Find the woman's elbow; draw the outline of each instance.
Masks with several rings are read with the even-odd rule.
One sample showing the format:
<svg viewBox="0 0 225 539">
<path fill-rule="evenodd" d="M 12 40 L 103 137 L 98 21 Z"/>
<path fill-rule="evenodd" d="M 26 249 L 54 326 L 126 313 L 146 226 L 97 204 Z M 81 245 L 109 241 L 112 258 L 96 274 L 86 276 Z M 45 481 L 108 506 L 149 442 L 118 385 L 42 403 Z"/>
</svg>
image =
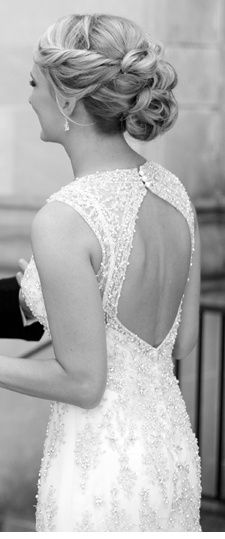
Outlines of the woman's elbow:
<svg viewBox="0 0 225 539">
<path fill-rule="evenodd" d="M 75 396 L 79 398 L 72 399 L 75 400 L 72 404 L 76 404 L 85 409 L 92 409 L 98 406 L 100 403 L 104 394 L 106 385 L 106 380 L 96 381 L 92 380 L 88 380 L 82 384 L 79 389 L 79 396 L 77 395 Z"/>
<path fill-rule="evenodd" d="M 87 392 L 83 394 L 82 401 L 82 407 L 86 409 L 92 409 L 98 406 L 100 403 L 102 399 L 105 389 L 100 391 L 93 391 L 93 388 L 89 390 L 87 390 Z"/>
<path fill-rule="evenodd" d="M 179 360 L 180 359 L 184 359 L 189 356 L 194 349 L 197 344 L 198 340 L 198 332 L 196 331 L 190 336 L 189 334 L 189 338 L 185 339 L 186 340 L 182 339 L 182 342 L 178 340 L 175 344 L 172 353 L 173 359 Z"/>
</svg>

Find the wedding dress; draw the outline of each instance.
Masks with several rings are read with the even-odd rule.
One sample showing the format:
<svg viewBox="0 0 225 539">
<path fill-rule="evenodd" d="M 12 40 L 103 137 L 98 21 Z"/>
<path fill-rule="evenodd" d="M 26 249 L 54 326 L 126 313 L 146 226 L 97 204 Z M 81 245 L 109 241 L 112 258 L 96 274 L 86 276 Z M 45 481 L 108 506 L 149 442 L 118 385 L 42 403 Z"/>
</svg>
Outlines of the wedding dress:
<svg viewBox="0 0 225 539">
<path fill-rule="evenodd" d="M 158 347 L 152 346 L 124 326 L 117 317 L 119 299 L 131 251 L 138 211 L 148 190 L 169 203 L 182 213 L 189 226 L 193 254 L 194 248 L 194 218 L 189 198 L 183 185 L 172 173 L 152 161 L 148 161 L 138 169 L 126 169 L 100 172 L 76 179 L 51 196 L 47 202 L 58 201 L 71 206 L 82 216 L 97 236 L 102 250 L 102 263 L 97 276 L 105 318 L 108 369 L 106 389 L 99 405 L 89 410 L 59 402 L 52 402 L 39 476 L 36 512 L 36 530 L 41 532 L 66 531 L 110 532 L 117 531 L 131 532 L 140 531 L 200 531 L 199 512 L 201 491 L 200 480 L 200 461 L 197 444 L 173 368 L 172 351 L 181 317 L 182 298 L 173 325 L 165 338 Z M 34 315 L 50 333 L 39 277 L 33 256 L 22 280 L 23 295 Z"/>
</svg>

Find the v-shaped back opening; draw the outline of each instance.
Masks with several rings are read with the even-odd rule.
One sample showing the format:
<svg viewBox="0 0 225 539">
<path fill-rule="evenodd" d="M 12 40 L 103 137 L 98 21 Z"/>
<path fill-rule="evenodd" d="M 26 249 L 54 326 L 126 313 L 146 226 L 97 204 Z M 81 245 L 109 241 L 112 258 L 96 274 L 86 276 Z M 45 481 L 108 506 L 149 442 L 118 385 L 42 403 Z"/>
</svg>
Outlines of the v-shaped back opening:
<svg viewBox="0 0 225 539">
<path fill-rule="evenodd" d="M 186 278 L 183 279 L 183 287 L 177 295 L 178 297 L 177 307 L 173 309 L 174 313 L 173 321 L 168 331 L 166 331 L 165 336 L 161 339 L 159 344 L 153 344 L 150 340 L 143 337 L 143 333 L 135 329 L 135 326 L 124 321 L 124 317 L 119 314 L 121 303 L 120 303 L 129 270 L 130 261 L 133 249 L 133 246 L 136 229 L 137 219 L 139 223 L 141 209 L 149 189 L 151 193 L 151 188 L 145 185 L 139 169 L 140 179 L 140 189 L 142 186 L 142 193 L 131 217 L 129 225 L 125 217 L 126 226 L 130 226 L 129 233 L 126 240 L 127 245 L 123 244 L 124 252 L 124 257 L 123 261 L 124 267 L 124 273 L 119 293 L 116 304 L 116 308 L 115 317 L 121 329 L 135 339 L 146 345 L 150 349 L 157 351 L 164 345 L 169 338 L 176 324 L 180 311 L 190 268 L 191 258 L 190 252 L 187 256 L 189 263 L 187 263 L 186 274 Z M 172 204 L 165 197 L 161 197 L 159 192 L 154 194 L 154 189 L 152 194 L 158 196 L 156 197 L 165 201 L 169 206 L 173 206 L 175 213 L 183 214 L 179 207 L 174 204 Z M 189 241 L 190 243 L 190 230 L 188 230 Z M 125 297 L 122 301 L 129 303 Z M 121 230 L 123 230 L 123 222 L 121 222 Z M 154 309 L 154 305 L 150 305 L 150 309 Z M 188 229 L 188 223 L 185 223 L 186 228 Z M 153 332 L 157 333 L 156 328 Z M 145 165 L 139 168 L 143 169 Z"/>
<path fill-rule="evenodd" d="M 169 338 L 174 329 L 179 316 L 182 304 L 183 298 L 183 294 L 174 320 L 168 332 L 161 342 L 156 346 L 153 346 L 152 344 L 145 340 L 136 333 L 135 333 L 122 323 L 118 316 L 115 317 L 118 325 L 120 326 L 123 331 L 138 343 L 142 343 L 146 348 L 146 349 L 150 349 L 156 352 L 159 352 L 162 347 L 166 342 Z"/>
</svg>

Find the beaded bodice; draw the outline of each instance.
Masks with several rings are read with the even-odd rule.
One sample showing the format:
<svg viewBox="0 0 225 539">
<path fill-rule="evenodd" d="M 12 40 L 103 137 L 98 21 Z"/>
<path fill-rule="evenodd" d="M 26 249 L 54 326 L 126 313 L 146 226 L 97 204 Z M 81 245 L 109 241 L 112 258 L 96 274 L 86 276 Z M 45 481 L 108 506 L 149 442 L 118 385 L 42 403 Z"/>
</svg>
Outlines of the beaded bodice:
<svg viewBox="0 0 225 539">
<path fill-rule="evenodd" d="M 47 203 L 58 201 L 69 205 L 80 214 L 95 234 L 101 247 L 102 255 L 101 265 L 96 277 L 101 295 L 105 319 L 107 347 L 107 376 L 106 387 L 100 403 L 93 409 L 86 409 L 59 402 L 52 402 L 38 486 L 37 531 L 200 531 L 199 520 L 200 490 L 200 468 L 197 445 L 173 369 L 172 352 L 181 316 L 182 298 L 173 325 L 163 341 L 157 348 L 152 346 L 124 326 L 118 318 L 118 305 L 130 257 L 139 209 L 148 190 L 170 203 L 182 213 L 189 226 L 193 255 L 194 247 L 194 218 L 189 198 L 181 182 L 171 173 L 153 162 L 147 162 L 138 169 L 120 170 L 98 173 L 79 178 L 63 187 L 49 198 Z M 33 256 L 22 279 L 22 289 L 26 300 L 34 315 L 50 333 L 40 282 Z"/>
<path fill-rule="evenodd" d="M 192 255 L 194 250 L 194 219 L 189 198 L 183 185 L 176 176 L 161 166 L 153 162 L 147 162 L 139 169 L 125 169 L 93 174 L 79 178 L 63 187 L 57 192 L 50 196 L 47 202 L 60 201 L 71 206 L 81 215 L 97 236 L 102 252 L 102 259 L 99 271 L 96 276 L 101 293 L 106 325 L 118 331 L 121 338 L 129 339 L 141 349 L 146 352 L 153 350 L 158 353 L 166 345 L 169 351 L 174 342 L 181 312 L 182 299 L 173 326 L 161 345 L 155 349 L 126 328 L 118 319 L 117 314 L 118 303 L 123 282 L 125 278 L 135 230 L 135 226 L 139 208 L 148 189 L 177 208 L 187 220 L 190 230 L 192 249 Z M 27 303 L 34 315 L 50 334 L 49 326 L 39 278 L 33 255 L 22 280 L 22 290 Z"/>
</svg>

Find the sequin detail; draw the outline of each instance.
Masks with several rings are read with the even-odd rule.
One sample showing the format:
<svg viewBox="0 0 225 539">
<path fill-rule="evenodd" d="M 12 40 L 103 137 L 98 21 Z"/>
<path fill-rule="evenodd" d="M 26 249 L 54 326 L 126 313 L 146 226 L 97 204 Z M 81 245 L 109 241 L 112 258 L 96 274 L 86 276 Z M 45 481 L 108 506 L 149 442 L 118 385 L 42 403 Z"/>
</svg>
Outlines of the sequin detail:
<svg viewBox="0 0 225 539">
<path fill-rule="evenodd" d="M 36 514 L 36 531 L 38 532 L 43 530 L 43 529 L 47 532 L 52 532 L 56 531 L 55 526 L 54 519 L 57 514 L 56 490 L 51 484 L 47 491 L 45 499 L 42 504 L 42 508 Z"/>
<path fill-rule="evenodd" d="M 189 226 L 191 241 L 191 265 L 195 246 L 194 227 L 194 217 L 190 200 L 182 183 L 170 172 L 154 162 L 148 162 L 139 169 L 127 169 L 102 172 L 79 178 L 64 187 L 48 199 L 47 203 L 58 201 L 69 205 L 79 213 L 94 232 L 101 246 L 102 258 L 100 270 L 96 276 L 101 294 L 105 319 L 108 367 L 106 388 L 100 404 L 93 409 L 87 410 L 62 403 L 51 403 L 51 412 L 48 424 L 38 484 L 36 520 L 37 531 L 87 531 L 96 532 L 127 531 L 200 531 L 199 514 L 201 493 L 200 462 L 198 447 L 174 371 L 172 353 L 182 313 L 182 298 L 173 325 L 165 338 L 158 347 L 153 347 L 125 327 L 117 317 L 118 304 L 130 257 L 139 209 L 148 190 L 172 204 L 185 218 Z M 23 294 L 32 312 L 50 333 L 38 272 L 32 256 L 22 281 Z"/>
</svg>

